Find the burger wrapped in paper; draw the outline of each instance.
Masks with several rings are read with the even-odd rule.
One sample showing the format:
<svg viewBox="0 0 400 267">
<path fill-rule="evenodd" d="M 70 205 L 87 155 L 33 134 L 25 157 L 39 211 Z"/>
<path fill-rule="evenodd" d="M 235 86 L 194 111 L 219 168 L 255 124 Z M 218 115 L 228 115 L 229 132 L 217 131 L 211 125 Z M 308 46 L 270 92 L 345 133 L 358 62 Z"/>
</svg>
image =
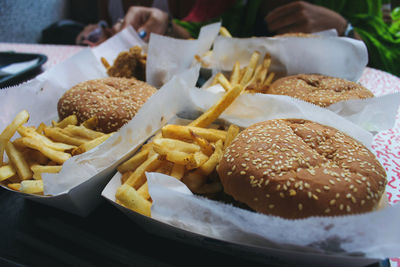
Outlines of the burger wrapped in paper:
<svg viewBox="0 0 400 267">
<path fill-rule="evenodd" d="M 218 172 L 225 192 L 240 203 L 244 203 L 251 209 L 261 213 L 273 215 L 291 219 L 315 216 L 328 216 L 343 215 L 368 212 L 377 208 L 385 189 L 386 183 L 386 173 L 376 158 L 364 145 L 336 129 L 306 120 L 294 119 L 277 119 L 254 124 L 240 133 L 225 151 L 218 168 Z"/>
</svg>

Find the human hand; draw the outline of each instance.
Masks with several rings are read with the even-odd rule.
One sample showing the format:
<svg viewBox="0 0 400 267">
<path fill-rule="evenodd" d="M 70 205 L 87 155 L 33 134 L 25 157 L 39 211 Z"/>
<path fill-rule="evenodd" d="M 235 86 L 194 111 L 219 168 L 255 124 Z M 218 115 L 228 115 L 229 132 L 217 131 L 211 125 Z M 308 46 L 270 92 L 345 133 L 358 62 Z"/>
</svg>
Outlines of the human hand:
<svg viewBox="0 0 400 267">
<path fill-rule="evenodd" d="M 278 7 L 272 11 L 264 18 L 266 22 L 270 32 L 274 32 L 278 34 L 282 34 L 292 32 L 296 32 L 311 33 L 335 28 L 340 36 L 344 34 L 347 24 L 347 20 L 339 14 L 327 8 L 301 1 L 297 1 Z"/>
<path fill-rule="evenodd" d="M 116 33 L 129 26 L 130 24 L 139 34 L 139 35 L 143 40 L 148 41 L 149 39 L 150 33 L 155 33 L 163 35 L 166 33 L 168 26 L 168 14 L 156 8 L 151 8 L 139 6 L 130 7 L 123 20 L 123 21 L 118 23 L 113 26 L 113 32 Z"/>
</svg>

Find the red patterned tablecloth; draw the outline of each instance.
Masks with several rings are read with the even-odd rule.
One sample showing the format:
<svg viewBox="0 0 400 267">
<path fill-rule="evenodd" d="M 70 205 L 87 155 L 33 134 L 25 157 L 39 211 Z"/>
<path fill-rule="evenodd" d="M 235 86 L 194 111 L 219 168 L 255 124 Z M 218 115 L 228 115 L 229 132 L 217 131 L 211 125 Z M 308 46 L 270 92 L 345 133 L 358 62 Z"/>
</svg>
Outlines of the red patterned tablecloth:
<svg viewBox="0 0 400 267">
<path fill-rule="evenodd" d="M 47 62 L 43 65 L 43 69 L 45 70 L 61 62 L 76 53 L 85 48 L 81 46 L 67 45 L 62 45 L 40 44 L 28 44 L 6 43 L 0 43 L 0 51 L 4 52 L 5 51 L 10 51 L 28 53 L 37 53 L 46 55 L 48 58 Z"/>
<path fill-rule="evenodd" d="M 400 201 L 400 108 L 396 117 L 396 122 L 393 128 L 379 133 L 375 136 L 372 144 L 372 148 L 380 162 L 384 167 L 387 173 L 388 181 L 387 191 L 389 203 L 393 204 Z M 84 48 L 80 46 L 60 45 L 19 44 L 9 43 L 0 43 L 0 51 L 10 51 L 32 53 L 39 53 L 47 55 L 48 61 L 43 65 L 43 69 L 45 70 L 63 61 Z M 385 72 L 370 68 L 366 68 L 363 73 L 359 81 L 363 85 L 369 89 L 377 96 L 383 95 L 391 93 L 400 92 L 400 78 L 392 75 Z M 400 267 L 400 258 L 395 258 L 391 259 L 391 266 Z"/>
</svg>

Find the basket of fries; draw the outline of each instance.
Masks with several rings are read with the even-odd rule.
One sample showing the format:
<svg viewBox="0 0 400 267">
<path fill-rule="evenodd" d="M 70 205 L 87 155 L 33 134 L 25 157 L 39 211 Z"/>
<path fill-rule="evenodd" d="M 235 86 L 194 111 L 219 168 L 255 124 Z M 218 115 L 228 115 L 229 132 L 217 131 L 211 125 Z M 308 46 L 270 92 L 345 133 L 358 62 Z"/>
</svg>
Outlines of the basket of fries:
<svg viewBox="0 0 400 267">
<path fill-rule="evenodd" d="M 178 107 L 175 116 L 181 119 L 184 113 L 184 120 L 166 120 L 153 135 L 148 135 L 146 143 L 138 147 L 135 154 L 117 167 L 118 171 L 101 194 L 120 210 L 148 231 L 183 241 L 201 244 L 205 242 L 216 249 L 222 248 L 211 245 L 222 241 L 223 246 L 238 246 L 243 250 L 258 251 L 262 254 L 273 255 L 284 261 L 293 263 L 292 253 L 302 251 L 306 256 L 300 260 L 305 264 L 311 264 L 313 257 L 332 260 L 336 265 L 338 259 L 360 265 L 376 260 L 377 254 L 368 254 L 367 249 L 358 246 L 361 239 L 374 239 L 375 234 L 367 233 L 366 229 L 360 229 L 365 234 L 357 237 L 352 235 L 352 228 L 346 228 L 346 224 L 370 219 L 374 217 L 381 222 L 389 212 L 397 213 L 398 206 L 392 210 L 384 209 L 383 213 L 371 213 L 364 216 L 353 215 L 335 220 L 330 217 L 305 219 L 299 227 L 297 221 L 280 220 L 273 216 L 256 215 L 247 211 L 230 205 L 231 201 L 224 193 L 220 182 L 215 172 L 224 149 L 241 129 L 256 122 L 276 118 L 298 118 L 311 120 L 340 129 L 363 143 L 366 147 L 370 147 L 372 135 L 349 121 L 330 111 L 302 101 L 281 96 L 274 96 L 251 94 L 242 94 L 244 87 L 239 84 L 233 86 L 229 84 L 228 90 L 217 94 L 196 88 L 186 89 L 179 88 L 179 84 L 186 84 L 176 77 L 173 88 L 168 85 L 160 91 L 169 90 L 164 99 L 164 104 L 173 101 Z M 316 245 L 329 243 L 330 237 L 311 227 L 315 223 L 330 223 L 341 225 L 341 239 L 354 241 L 354 246 L 347 247 L 346 252 L 333 255 L 322 246 Z M 255 233 L 266 225 L 270 228 L 265 237 Z M 263 107 L 245 113 L 245 108 L 252 105 Z M 315 244 L 310 247 L 305 240 L 316 237 Z M 198 109 L 204 110 L 201 116 L 187 116 L 187 114 L 195 114 Z M 367 256 L 355 258 L 350 255 L 357 252 Z M 291 233 L 281 235 L 286 227 L 292 229 Z M 270 239 L 271 232 L 277 233 L 277 239 Z M 298 236 L 299 240 L 294 243 L 293 236 Z M 306 236 L 300 233 L 308 228 Z"/>
<path fill-rule="evenodd" d="M 2 89 L 1 104 L 2 114 L 0 126 L 0 178 L 1 186 L 5 189 L 41 203 L 59 208 L 72 213 L 84 216 L 88 215 L 102 200 L 100 193 L 109 179 L 115 172 L 116 167 L 125 153 L 130 153 L 129 146 L 125 146 L 128 150 L 118 145 L 122 141 L 121 137 L 110 140 L 116 132 L 106 133 L 97 130 L 99 121 L 96 116 L 79 123 L 75 114 L 60 120 L 58 115 L 57 103 L 63 93 L 80 82 L 106 77 L 105 71 L 93 50 L 85 49 L 77 54 L 34 79 L 15 88 Z M 101 149 L 107 149 L 111 154 L 107 157 Z M 134 142 L 135 137 L 129 137 L 129 142 Z M 93 68 L 86 68 L 92 64 Z"/>
</svg>

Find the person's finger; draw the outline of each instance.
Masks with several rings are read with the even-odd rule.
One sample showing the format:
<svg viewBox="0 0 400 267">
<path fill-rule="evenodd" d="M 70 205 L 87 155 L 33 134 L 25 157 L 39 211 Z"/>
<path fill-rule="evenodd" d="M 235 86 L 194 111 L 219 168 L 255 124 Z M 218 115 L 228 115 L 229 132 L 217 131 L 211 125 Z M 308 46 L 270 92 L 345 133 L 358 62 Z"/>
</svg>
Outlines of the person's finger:
<svg viewBox="0 0 400 267">
<path fill-rule="evenodd" d="M 145 23 L 138 29 L 138 33 L 141 38 L 146 41 L 148 41 L 150 36 L 150 33 L 155 33 L 163 35 L 165 33 L 168 26 L 168 14 L 159 10 L 154 9 L 151 15 Z"/>
<path fill-rule="evenodd" d="M 136 30 L 137 30 L 144 25 L 149 18 L 151 14 L 151 12 L 150 8 L 134 6 L 129 9 L 126 15 L 122 24 L 122 29 L 127 28 L 125 27 L 131 26 Z"/>
<path fill-rule="evenodd" d="M 112 35 L 113 35 L 121 31 L 122 29 L 122 25 L 123 19 L 122 19 L 116 23 L 112 26 L 111 31 Z"/>
<path fill-rule="evenodd" d="M 290 27 L 290 26 L 302 24 L 306 22 L 306 19 L 301 12 L 295 12 L 289 14 L 285 16 L 280 17 L 279 19 L 271 21 L 272 22 L 267 23 L 268 28 L 270 32 L 277 32 L 281 30 L 283 28 Z"/>
<path fill-rule="evenodd" d="M 297 2 L 292 2 L 288 4 L 284 5 L 281 6 L 276 8 L 270 12 L 269 12 L 265 18 L 265 20 L 268 24 L 270 22 L 279 20 L 279 18 L 284 17 L 290 15 L 290 14 L 298 11 L 304 7 L 305 3 L 301 1 L 295 1 Z"/>
</svg>

